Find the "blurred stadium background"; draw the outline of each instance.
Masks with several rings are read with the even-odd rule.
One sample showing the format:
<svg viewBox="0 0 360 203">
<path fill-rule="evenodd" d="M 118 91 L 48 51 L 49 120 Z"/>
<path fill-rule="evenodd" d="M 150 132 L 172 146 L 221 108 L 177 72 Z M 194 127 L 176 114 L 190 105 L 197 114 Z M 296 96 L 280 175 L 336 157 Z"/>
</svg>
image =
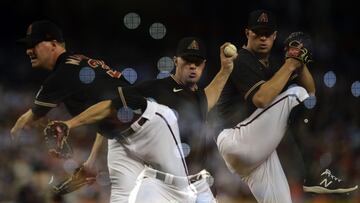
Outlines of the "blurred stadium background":
<svg viewBox="0 0 360 203">
<path fill-rule="evenodd" d="M 22 0 L 12 1 L 6 0 L 0 2 L 0 18 L 1 24 L 0 68 L 0 203 L 9 203 L 75 202 L 82 203 L 108 202 L 109 188 L 106 165 L 106 147 L 104 147 L 102 159 L 98 161 L 97 167 L 100 172 L 96 183 L 64 197 L 51 198 L 47 192 L 49 180 L 53 181 L 72 172 L 89 154 L 94 138 L 86 129 L 78 129 L 71 141 L 75 149 L 75 158 L 66 161 L 50 159 L 43 144 L 41 127 L 25 130 L 18 143 L 11 143 L 9 131 L 16 119 L 31 106 L 33 97 L 39 86 L 48 73 L 41 70 L 33 70 L 23 48 L 16 45 L 15 40 L 24 36 L 28 25 L 34 20 L 49 19 L 58 24 L 63 30 L 68 50 L 104 60 L 112 67 L 121 71 L 135 83 L 159 77 L 166 77 L 173 66 L 171 59 L 174 55 L 176 45 L 179 39 L 185 36 L 197 36 L 205 40 L 208 50 L 207 66 L 200 85 L 205 86 L 218 71 L 219 63 L 219 46 L 226 41 L 232 42 L 240 48 L 245 41 L 244 30 L 249 12 L 255 9 L 264 8 L 273 11 L 278 18 L 279 34 L 274 49 L 274 54 L 282 54 L 282 42 L 289 33 L 300 30 L 308 33 L 313 37 L 315 53 L 315 62 L 310 66 L 317 85 L 317 98 L 309 102 L 316 113 L 311 128 L 300 128 L 309 144 L 317 149 L 316 154 L 309 154 L 315 161 L 313 167 L 327 167 L 330 163 L 338 170 L 334 172 L 354 183 L 360 183 L 360 84 L 359 55 L 360 49 L 358 21 L 360 18 L 358 10 L 351 1 L 321 0 L 312 1 L 308 0 L 216 1 L 193 1 L 189 0 L 177 1 L 153 0 L 146 1 L 95 0 L 91 1 L 79 0 L 67 1 L 45 0 Z M 314 203 L 347 202 L 356 203 L 360 202 L 360 191 L 345 195 L 314 195 L 304 194 L 301 189 L 302 160 L 291 136 L 286 136 L 278 149 L 291 189 L 293 201 Z M 209 151 L 212 156 L 207 162 L 215 178 L 214 188 L 221 202 L 254 202 L 252 195 L 237 175 L 231 174 L 226 168 L 211 140 L 209 143 Z M 51 111 L 49 118 L 61 119 L 70 117 L 62 108 Z"/>
</svg>

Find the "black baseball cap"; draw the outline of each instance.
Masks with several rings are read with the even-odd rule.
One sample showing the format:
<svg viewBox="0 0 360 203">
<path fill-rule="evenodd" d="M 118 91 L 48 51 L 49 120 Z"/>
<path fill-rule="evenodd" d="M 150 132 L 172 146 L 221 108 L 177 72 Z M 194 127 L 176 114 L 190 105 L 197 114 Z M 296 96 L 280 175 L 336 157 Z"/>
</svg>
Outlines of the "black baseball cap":
<svg viewBox="0 0 360 203">
<path fill-rule="evenodd" d="M 27 30 L 26 37 L 21 39 L 17 40 L 18 43 L 25 44 L 27 48 L 31 48 L 35 46 L 37 44 L 43 41 L 47 41 L 56 40 L 59 42 L 64 42 L 63 35 L 61 30 L 57 25 L 50 21 L 46 20 L 42 20 L 40 21 L 36 21 L 34 22 L 30 25 L 29 26 Z"/>
<path fill-rule="evenodd" d="M 176 52 L 176 56 L 183 57 L 194 57 L 204 59 L 206 59 L 206 48 L 203 42 L 199 39 L 195 37 L 184 37 L 186 38 L 182 38 L 178 44 Z"/>
<path fill-rule="evenodd" d="M 262 31 L 260 32 L 264 32 L 273 33 L 276 29 L 276 21 L 275 17 L 271 12 L 266 10 L 261 9 L 259 10 L 252 11 L 249 15 L 248 22 L 248 28 L 256 33 Z"/>
</svg>

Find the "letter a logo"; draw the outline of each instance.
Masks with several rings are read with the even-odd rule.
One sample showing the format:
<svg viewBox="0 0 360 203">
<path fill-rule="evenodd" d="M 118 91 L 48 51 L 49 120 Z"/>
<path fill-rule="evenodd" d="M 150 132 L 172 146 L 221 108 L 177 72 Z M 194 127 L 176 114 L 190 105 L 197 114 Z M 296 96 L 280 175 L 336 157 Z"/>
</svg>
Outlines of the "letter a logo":
<svg viewBox="0 0 360 203">
<path fill-rule="evenodd" d="M 268 21 L 268 15 L 266 13 L 262 13 L 259 17 L 257 21 L 258 22 L 263 23 L 267 23 Z"/>
<path fill-rule="evenodd" d="M 199 50 L 199 45 L 197 41 L 193 40 L 189 46 L 188 45 L 187 49 Z"/>
</svg>

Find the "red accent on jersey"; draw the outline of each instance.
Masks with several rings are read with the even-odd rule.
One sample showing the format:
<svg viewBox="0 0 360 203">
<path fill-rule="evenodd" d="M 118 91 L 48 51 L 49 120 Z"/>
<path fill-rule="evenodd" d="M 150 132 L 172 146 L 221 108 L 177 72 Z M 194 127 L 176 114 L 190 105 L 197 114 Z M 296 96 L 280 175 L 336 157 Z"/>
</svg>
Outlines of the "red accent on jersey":
<svg viewBox="0 0 360 203">
<path fill-rule="evenodd" d="M 106 73 L 112 77 L 115 78 L 120 78 L 122 74 L 120 71 L 112 70 L 108 70 Z"/>
</svg>

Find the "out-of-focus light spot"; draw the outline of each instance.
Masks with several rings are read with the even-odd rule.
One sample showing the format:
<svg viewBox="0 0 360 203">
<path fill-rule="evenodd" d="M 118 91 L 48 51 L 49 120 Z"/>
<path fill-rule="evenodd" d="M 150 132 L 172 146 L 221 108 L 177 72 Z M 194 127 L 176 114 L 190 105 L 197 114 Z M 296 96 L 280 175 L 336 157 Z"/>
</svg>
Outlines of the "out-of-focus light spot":
<svg viewBox="0 0 360 203">
<path fill-rule="evenodd" d="M 151 37 L 155 39 L 162 39 L 166 34 L 166 27 L 161 23 L 154 23 L 150 26 L 149 30 Z"/>
<path fill-rule="evenodd" d="M 183 156 L 186 157 L 190 154 L 191 149 L 189 145 L 186 143 L 181 143 L 180 146 L 177 147 L 175 147 L 174 151 L 176 155 L 180 157 L 178 149 L 178 147 L 181 149 L 182 149 L 183 153 Z"/>
<path fill-rule="evenodd" d="M 304 102 L 305 107 L 309 109 L 311 109 L 315 107 L 317 101 L 315 96 L 311 96 L 307 98 Z"/>
<path fill-rule="evenodd" d="M 79 164 L 75 161 L 73 159 L 69 159 L 65 161 L 64 160 L 63 167 L 64 169 L 67 173 L 72 174 L 77 167 L 79 167 Z"/>
<path fill-rule="evenodd" d="M 109 174 L 105 172 L 99 172 L 96 177 L 96 181 L 99 185 L 103 186 L 107 186 L 111 184 L 110 177 L 109 179 Z"/>
<path fill-rule="evenodd" d="M 133 116 L 133 110 L 131 108 L 127 107 L 123 107 L 119 109 L 117 113 L 117 117 L 121 122 L 126 123 L 130 122 L 133 118 L 134 114 Z"/>
<path fill-rule="evenodd" d="M 169 72 L 165 72 L 161 71 L 159 74 L 158 72 L 157 79 L 161 79 L 166 78 L 170 76 L 170 73 Z"/>
<path fill-rule="evenodd" d="M 136 82 L 137 78 L 137 73 L 134 69 L 130 68 L 125 68 L 122 72 L 122 73 L 124 77 L 129 83 L 134 84 Z"/>
<path fill-rule="evenodd" d="M 88 67 L 85 67 L 81 68 L 81 69 L 79 73 L 79 78 L 81 82 L 85 84 L 89 84 L 93 82 L 95 78 L 95 72 L 92 68 Z"/>
<path fill-rule="evenodd" d="M 351 87 L 351 91 L 354 97 L 359 97 L 360 95 L 360 83 L 359 81 L 355 81 L 352 85 Z"/>
<path fill-rule="evenodd" d="M 159 71 L 164 72 L 168 72 L 170 73 L 174 68 L 174 64 L 173 60 L 169 57 L 163 57 L 159 59 L 157 65 Z"/>
<path fill-rule="evenodd" d="M 130 13 L 129 13 L 124 16 L 124 23 L 125 27 L 127 27 L 129 29 L 135 29 L 140 25 L 141 21 L 141 20 L 140 16 L 136 13 L 132 13 L 134 12 Z"/>
<path fill-rule="evenodd" d="M 332 71 L 328 71 L 328 72 L 324 74 L 324 82 L 327 87 L 331 88 L 335 85 L 336 81 L 336 76 L 334 72 Z"/>
</svg>

